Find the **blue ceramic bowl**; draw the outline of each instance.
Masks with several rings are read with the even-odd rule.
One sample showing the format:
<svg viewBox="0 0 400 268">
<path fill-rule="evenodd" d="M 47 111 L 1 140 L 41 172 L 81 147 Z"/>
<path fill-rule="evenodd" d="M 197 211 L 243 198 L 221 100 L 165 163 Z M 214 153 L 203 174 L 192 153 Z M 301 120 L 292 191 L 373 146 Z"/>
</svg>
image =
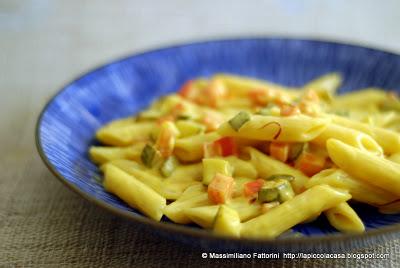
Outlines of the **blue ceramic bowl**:
<svg viewBox="0 0 400 268">
<path fill-rule="evenodd" d="M 338 71 L 346 78 L 339 92 L 345 92 L 365 87 L 375 86 L 400 91 L 400 56 L 390 53 L 368 48 L 331 42 L 307 40 L 272 38 L 260 38 L 258 39 L 242 39 L 202 42 L 165 48 L 123 58 L 89 72 L 67 85 L 52 98 L 43 110 L 37 122 L 36 137 L 38 151 L 48 168 L 67 186 L 85 198 L 108 210 L 131 220 L 135 223 L 132 227 L 144 226 L 166 237 L 210 250 L 271 252 L 275 251 L 286 252 L 291 251 L 314 252 L 341 251 L 399 237 L 400 229 L 400 215 L 381 215 L 373 208 L 356 204 L 355 209 L 365 223 L 367 230 L 364 234 L 350 235 L 338 233 L 323 219 L 307 224 L 300 225 L 294 228 L 306 236 L 298 238 L 285 238 L 274 240 L 258 240 L 219 238 L 209 232 L 193 226 L 178 225 L 165 220 L 159 223 L 149 219 L 127 205 L 116 197 L 106 192 L 96 178 L 101 176 L 98 169 L 88 158 L 88 148 L 94 142 L 93 138 L 96 130 L 109 121 L 136 113 L 146 106 L 157 97 L 175 91 L 184 81 L 200 76 L 210 76 L 218 71 L 265 79 L 288 86 L 300 86 L 312 79 L 327 72 Z"/>
</svg>

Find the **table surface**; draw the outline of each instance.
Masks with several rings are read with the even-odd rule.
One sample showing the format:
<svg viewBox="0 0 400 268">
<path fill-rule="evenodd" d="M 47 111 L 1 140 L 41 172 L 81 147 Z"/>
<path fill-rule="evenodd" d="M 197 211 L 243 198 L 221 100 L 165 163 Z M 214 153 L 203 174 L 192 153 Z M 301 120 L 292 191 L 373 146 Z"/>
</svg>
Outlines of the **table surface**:
<svg viewBox="0 0 400 268">
<path fill-rule="evenodd" d="M 34 145 L 34 127 L 38 114 L 45 103 L 61 86 L 83 72 L 117 57 L 161 46 L 188 41 L 243 36 L 288 36 L 311 37 L 351 42 L 400 52 L 399 1 L 363 1 L 254 1 L 247 4 L 243 1 L 186 1 L 182 0 L 164 1 L 101 1 L 0 0 L 0 121 L 2 125 L 0 135 L 0 165 L 2 173 L 0 177 L 0 267 L 103 267 L 122 267 L 136 265 L 140 267 L 159 267 L 216 265 L 220 267 L 239 266 L 259 266 L 259 260 L 218 260 L 202 259 L 200 250 L 165 240 L 149 232 L 138 230 L 135 225 L 108 213 L 92 205 L 67 189 L 48 171 L 39 158 Z M 400 240 L 394 240 L 369 248 L 355 250 L 359 253 L 390 253 L 390 258 L 383 260 L 372 259 L 368 260 L 287 260 L 261 261 L 273 267 L 285 266 L 308 267 L 342 267 L 346 265 L 353 267 L 375 267 L 400 266 Z"/>
</svg>

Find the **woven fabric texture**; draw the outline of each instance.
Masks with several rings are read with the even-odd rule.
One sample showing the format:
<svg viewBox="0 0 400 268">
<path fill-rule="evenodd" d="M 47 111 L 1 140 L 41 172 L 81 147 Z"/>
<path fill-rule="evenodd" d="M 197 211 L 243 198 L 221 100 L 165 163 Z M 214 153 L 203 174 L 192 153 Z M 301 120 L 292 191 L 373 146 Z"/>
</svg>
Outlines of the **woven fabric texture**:
<svg viewBox="0 0 400 268">
<path fill-rule="evenodd" d="M 2 158 L 0 165 L 2 172 L 0 184 L 0 267 L 183 267 L 187 266 L 198 267 L 209 265 L 220 267 L 257 267 L 261 264 L 275 267 L 400 267 L 400 240 L 391 241 L 370 248 L 353 251 L 355 253 L 389 253 L 389 259 L 332 259 L 296 260 L 240 259 L 202 259 L 201 254 L 204 250 L 193 248 L 163 239 L 145 229 L 138 229 L 135 224 L 110 214 L 100 208 L 94 206 L 66 188 L 46 169 L 32 147 L 22 151 L 13 152 Z"/>
</svg>

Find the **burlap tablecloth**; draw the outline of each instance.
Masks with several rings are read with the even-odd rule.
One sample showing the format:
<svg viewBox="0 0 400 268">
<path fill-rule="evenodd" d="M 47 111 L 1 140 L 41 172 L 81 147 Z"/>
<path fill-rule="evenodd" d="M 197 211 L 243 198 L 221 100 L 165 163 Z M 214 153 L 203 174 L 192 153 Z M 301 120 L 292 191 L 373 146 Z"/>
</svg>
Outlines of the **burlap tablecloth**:
<svg viewBox="0 0 400 268">
<path fill-rule="evenodd" d="M 138 229 L 134 224 L 110 214 L 92 205 L 67 189 L 48 171 L 39 158 L 34 147 L 34 126 L 38 113 L 44 104 L 59 87 L 80 73 L 98 64 L 127 53 L 187 40 L 255 34 L 259 35 L 284 34 L 307 36 L 327 36 L 334 39 L 355 41 L 400 51 L 400 29 L 397 24 L 400 1 L 385 1 L 376 6 L 364 4 L 369 1 L 353 1 L 344 3 L 337 1 L 321 4 L 314 1 L 304 1 L 297 5 L 290 1 L 259 1 L 251 5 L 243 1 L 229 1 L 229 6 L 223 1 L 107 1 L 67 1 L 1 0 L 0 5 L 0 246 L 0 267 L 161 267 L 190 266 L 195 267 L 213 264 L 219 267 L 247 267 L 264 265 L 270 267 L 342 267 L 346 265 L 350 267 L 400 267 L 400 241 L 388 241 L 384 244 L 356 251 L 360 253 L 390 253 L 389 259 L 380 260 L 328 260 L 324 259 L 306 260 L 271 260 L 201 259 L 202 250 L 196 249 L 163 239 L 149 231 Z M 359 11 L 355 17 L 354 9 Z"/>
</svg>

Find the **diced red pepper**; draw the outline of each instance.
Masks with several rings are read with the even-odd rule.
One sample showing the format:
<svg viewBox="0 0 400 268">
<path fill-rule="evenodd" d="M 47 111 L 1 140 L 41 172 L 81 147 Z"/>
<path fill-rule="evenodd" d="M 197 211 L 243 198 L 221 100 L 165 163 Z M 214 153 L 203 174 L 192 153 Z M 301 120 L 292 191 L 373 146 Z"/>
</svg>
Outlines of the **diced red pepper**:
<svg viewBox="0 0 400 268">
<path fill-rule="evenodd" d="M 290 147 L 288 143 L 276 142 L 271 142 L 270 145 L 269 150 L 270 156 L 282 162 L 286 162 L 288 159 L 289 151 Z"/>
<path fill-rule="evenodd" d="M 219 173 L 217 173 L 208 186 L 208 196 L 210 201 L 216 204 L 222 204 L 226 203 L 227 200 L 230 199 L 233 193 L 235 184 L 234 179 L 231 177 L 223 175 Z"/>
<path fill-rule="evenodd" d="M 251 197 L 258 193 L 262 186 L 263 186 L 264 182 L 264 180 L 262 179 L 257 179 L 257 180 L 244 184 L 243 192 L 246 197 Z"/>
<path fill-rule="evenodd" d="M 300 156 L 296 161 L 295 164 L 295 168 L 299 169 L 301 171 L 306 175 L 308 176 L 312 176 L 316 174 L 325 168 L 326 160 L 326 158 L 322 156 L 310 153 L 311 152 L 303 152 Z"/>
<path fill-rule="evenodd" d="M 223 137 L 213 142 L 217 149 L 218 147 L 219 155 L 224 157 L 226 156 L 235 155 L 236 155 L 238 150 L 237 149 L 237 144 L 234 138 L 232 137 Z"/>
</svg>

